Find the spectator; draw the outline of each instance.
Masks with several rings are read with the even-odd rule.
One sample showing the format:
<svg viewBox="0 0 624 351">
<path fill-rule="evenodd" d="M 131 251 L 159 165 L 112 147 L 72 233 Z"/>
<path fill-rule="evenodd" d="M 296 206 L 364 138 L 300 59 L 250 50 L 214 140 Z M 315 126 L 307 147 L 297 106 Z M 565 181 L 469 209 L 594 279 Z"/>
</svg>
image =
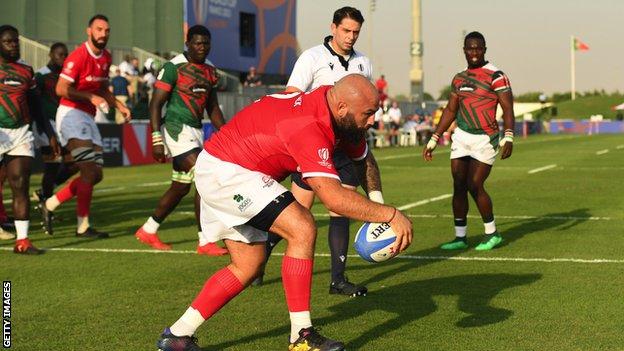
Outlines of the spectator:
<svg viewBox="0 0 624 351">
<path fill-rule="evenodd" d="M 416 126 L 417 138 L 419 145 L 422 145 L 426 143 L 432 135 L 432 119 L 431 114 L 427 113 L 423 116 L 421 116 Z"/>
<path fill-rule="evenodd" d="M 387 93 L 387 87 L 388 85 L 384 75 L 382 74 L 375 84 L 379 94 L 380 101 L 384 102 L 388 96 Z"/>
<path fill-rule="evenodd" d="M 256 69 L 254 66 L 250 67 L 249 72 L 245 79 L 244 86 L 248 87 L 252 87 L 261 86 L 262 84 L 261 77 L 257 74 Z"/>
<path fill-rule="evenodd" d="M 402 113 L 398 105 L 397 101 L 393 101 L 390 108 L 389 108 L 387 113 L 389 117 L 390 121 L 390 141 L 391 145 L 398 145 L 398 139 L 399 131 L 401 124 Z"/>
<path fill-rule="evenodd" d="M 125 55 L 124 57 L 124 61 L 122 61 L 119 65 L 119 71 L 120 69 L 122 75 L 126 76 L 127 75 L 131 75 L 132 71 L 132 65 L 130 64 L 131 58 L 131 56 L 129 55 Z"/>
<path fill-rule="evenodd" d="M 131 94 L 130 82 L 126 78 L 121 75 L 121 71 L 119 67 L 116 67 L 114 73 L 115 71 L 115 76 L 111 79 L 111 83 L 109 89 L 115 97 L 118 100 L 125 104 L 127 103 L 130 98 Z M 126 121 L 123 115 L 120 111 L 116 110 L 115 113 L 115 122 L 118 124 L 122 124 Z"/>
</svg>

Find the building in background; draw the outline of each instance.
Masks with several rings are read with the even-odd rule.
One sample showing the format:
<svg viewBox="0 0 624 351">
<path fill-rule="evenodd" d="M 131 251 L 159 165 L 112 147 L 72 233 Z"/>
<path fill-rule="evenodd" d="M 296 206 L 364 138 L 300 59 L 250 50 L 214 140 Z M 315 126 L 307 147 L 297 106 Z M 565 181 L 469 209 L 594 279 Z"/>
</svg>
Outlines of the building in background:
<svg viewBox="0 0 624 351">
<path fill-rule="evenodd" d="M 286 80 L 296 60 L 297 49 L 296 32 L 296 0 L 53 0 L 12 0 L 3 2 L 0 14 L 0 23 L 15 25 L 22 35 L 46 45 L 59 41 L 67 43 L 70 48 L 83 42 L 87 21 L 96 13 L 105 14 L 109 19 L 113 34 L 108 44 L 113 56 L 113 62 L 117 64 L 128 54 L 136 56 L 137 48 L 166 57 L 184 51 L 184 28 L 196 24 L 206 25 L 212 31 L 212 49 L 209 59 L 218 67 L 243 78 L 251 66 L 255 66 L 262 75 L 264 84 L 279 83 Z"/>
</svg>

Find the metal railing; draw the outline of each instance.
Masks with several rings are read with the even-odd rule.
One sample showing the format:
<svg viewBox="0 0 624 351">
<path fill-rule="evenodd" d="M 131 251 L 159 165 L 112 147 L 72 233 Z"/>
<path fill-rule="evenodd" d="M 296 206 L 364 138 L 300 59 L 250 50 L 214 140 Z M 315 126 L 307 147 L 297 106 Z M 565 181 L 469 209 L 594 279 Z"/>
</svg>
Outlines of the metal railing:
<svg viewBox="0 0 624 351">
<path fill-rule="evenodd" d="M 20 35 L 19 38 L 21 59 L 36 70 L 48 64 L 49 58 L 49 47 L 38 42 L 27 38 Z"/>
</svg>

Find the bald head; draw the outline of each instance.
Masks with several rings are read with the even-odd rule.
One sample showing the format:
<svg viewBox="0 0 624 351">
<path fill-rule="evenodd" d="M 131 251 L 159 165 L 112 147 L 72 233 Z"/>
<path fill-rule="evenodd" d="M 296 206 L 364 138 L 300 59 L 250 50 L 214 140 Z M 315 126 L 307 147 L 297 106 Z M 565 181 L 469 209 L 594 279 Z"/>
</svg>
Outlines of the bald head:
<svg viewBox="0 0 624 351">
<path fill-rule="evenodd" d="M 363 76 L 358 74 L 352 74 L 344 77 L 337 82 L 327 93 L 327 100 L 337 128 L 342 134 L 361 134 L 373 124 L 374 120 L 374 115 L 378 108 L 379 98 L 377 90 L 373 84 Z"/>
<path fill-rule="evenodd" d="M 376 106 L 378 105 L 378 98 L 379 100 L 378 92 L 374 85 L 367 79 L 363 76 L 358 74 L 351 74 L 344 77 L 335 83 L 334 88 L 336 95 L 346 102 L 352 103 L 361 102 L 368 102 Z"/>
</svg>

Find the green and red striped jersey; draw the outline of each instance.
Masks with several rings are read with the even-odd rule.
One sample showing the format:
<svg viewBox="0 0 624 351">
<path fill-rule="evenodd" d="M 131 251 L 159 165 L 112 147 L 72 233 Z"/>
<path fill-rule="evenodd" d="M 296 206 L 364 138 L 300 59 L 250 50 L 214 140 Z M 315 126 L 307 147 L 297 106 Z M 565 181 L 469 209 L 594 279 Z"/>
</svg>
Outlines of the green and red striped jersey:
<svg viewBox="0 0 624 351">
<path fill-rule="evenodd" d="M 185 124 L 195 128 L 202 128 L 201 121 L 212 90 L 217 82 L 216 69 L 210 65 L 190 63 L 184 54 L 180 54 L 168 62 L 164 64 L 162 69 L 159 73 L 154 87 L 171 93 L 168 100 L 164 122 L 168 131 L 175 140 Z"/>
<path fill-rule="evenodd" d="M 7 128 L 14 129 L 19 128 L 30 122 L 30 116 L 27 99 L 27 92 L 36 87 L 33 70 L 30 66 L 17 62 L 12 63 L 6 63 L 0 64 L 0 128 Z"/>
<path fill-rule="evenodd" d="M 452 92 L 458 96 L 459 100 L 459 108 L 456 117 L 458 127 L 467 132 L 474 134 L 486 134 L 490 136 L 498 136 L 499 130 L 498 124 L 496 120 L 496 111 L 499 100 L 498 94 L 507 91 L 511 90 L 510 82 L 506 75 L 491 63 L 486 63 L 484 66 L 473 69 L 467 69 L 455 75 L 452 82 Z"/>
<path fill-rule="evenodd" d="M 38 70 L 35 74 L 36 83 L 40 93 L 42 105 L 42 111 L 45 118 L 49 118 L 51 120 L 55 120 L 56 111 L 59 105 L 60 99 L 55 90 L 59 77 L 61 71 L 61 67 L 56 68 L 52 66 L 48 65 Z"/>
</svg>

